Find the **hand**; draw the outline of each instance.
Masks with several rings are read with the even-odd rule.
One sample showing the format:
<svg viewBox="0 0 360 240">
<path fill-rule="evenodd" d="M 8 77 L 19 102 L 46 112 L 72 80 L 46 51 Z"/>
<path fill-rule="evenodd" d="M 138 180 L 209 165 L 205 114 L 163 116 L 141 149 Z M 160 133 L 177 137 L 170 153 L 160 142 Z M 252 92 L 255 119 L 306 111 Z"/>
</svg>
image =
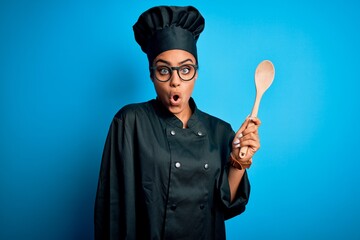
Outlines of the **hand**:
<svg viewBox="0 0 360 240">
<path fill-rule="evenodd" d="M 248 117 L 243 123 L 240 128 L 237 132 L 233 141 L 231 157 L 236 161 L 244 168 L 249 168 L 252 163 L 252 158 L 256 152 L 260 149 L 260 142 L 258 133 L 258 129 L 261 124 L 261 122 L 258 118 L 254 117 L 250 118 Z M 248 149 L 246 155 L 242 158 L 239 157 L 240 152 L 240 148 L 247 145 Z"/>
</svg>

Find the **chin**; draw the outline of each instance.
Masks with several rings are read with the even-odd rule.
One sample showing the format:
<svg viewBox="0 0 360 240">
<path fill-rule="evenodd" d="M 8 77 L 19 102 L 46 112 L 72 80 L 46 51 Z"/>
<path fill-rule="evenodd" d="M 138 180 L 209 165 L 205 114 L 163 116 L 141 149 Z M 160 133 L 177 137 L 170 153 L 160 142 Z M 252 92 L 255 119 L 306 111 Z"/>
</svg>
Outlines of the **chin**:
<svg viewBox="0 0 360 240">
<path fill-rule="evenodd" d="M 170 112 L 176 115 L 177 114 L 181 113 L 183 110 L 183 108 L 179 106 L 172 106 L 170 105 L 167 107 Z"/>
</svg>

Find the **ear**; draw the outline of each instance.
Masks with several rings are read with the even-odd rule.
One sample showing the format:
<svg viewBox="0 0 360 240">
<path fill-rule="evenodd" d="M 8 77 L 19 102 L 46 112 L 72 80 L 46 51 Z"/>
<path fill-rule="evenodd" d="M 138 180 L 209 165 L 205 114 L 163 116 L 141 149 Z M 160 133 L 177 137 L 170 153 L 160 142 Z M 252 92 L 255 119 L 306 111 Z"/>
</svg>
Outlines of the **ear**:
<svg viewBox="0 0 360 240">
<path fill-rule="evenodd" d="M 194 81 L 196 81 L 198 77 L 198 72 L 196 72 L 196 74 L 194 78 Z"/>
</svg>

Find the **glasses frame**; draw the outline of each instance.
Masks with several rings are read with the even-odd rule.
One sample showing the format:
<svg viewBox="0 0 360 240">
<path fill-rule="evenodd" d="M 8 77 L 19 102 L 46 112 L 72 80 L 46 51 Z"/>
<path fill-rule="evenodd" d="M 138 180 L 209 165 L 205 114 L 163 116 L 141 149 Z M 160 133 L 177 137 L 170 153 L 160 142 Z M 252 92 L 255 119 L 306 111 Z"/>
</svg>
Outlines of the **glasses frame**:
<svg viewBox="0 0 360 240">
<path fill-rule="evenodd" d="M 150 67 L 150 69 L 152 72 L 152 77 L 153 75 L 155 79 L 160 82 L 166 82 L 170 81 L 173 75 L 173 71 L 176 70 L 179 77 L 182 81 L 189 81 L 193 80 L 196 74 L 198 69 L 198 65 L 192 64 L 183 64 L 183 65 L 175 67 L 174 66 L 170 66 L 164 65 L 154 66 Z M 156 70 L 160 67 L 165 67 L 169 69 L 170 71 L 170 75 L 168 80 L 160 80 L 157 78 L 155 73 L 154 70 Z M 191 66 L 194 68 L 195 72 L 192 78 L 188 79 L 183 79 L 180 74 L 179 71 L 183 66 Z"/>
</svg>

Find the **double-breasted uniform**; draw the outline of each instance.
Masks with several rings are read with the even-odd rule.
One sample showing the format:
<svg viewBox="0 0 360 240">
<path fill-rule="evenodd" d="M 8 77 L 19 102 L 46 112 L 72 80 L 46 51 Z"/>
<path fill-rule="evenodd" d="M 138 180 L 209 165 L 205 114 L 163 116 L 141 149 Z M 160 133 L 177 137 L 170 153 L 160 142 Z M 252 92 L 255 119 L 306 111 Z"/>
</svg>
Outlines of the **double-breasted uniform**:
<svg viewBox="0 0 360 240">
<path fill-rule="evenodd" d="M 228 159 L 231 148 L 231 144 L 235 134 L 230 125 L 223 121 L 199 110 L 191 98 L 190 103 L 193 113 L 188 122 L 188 128 L 184 129 L 181 121 L 165 109 L 159 101 L 155 99 L 144 103 L 128 105 L 122 108 L 115 116 L 111 124 L 104 149 L 95 204 L 95 239 L 135 239 L 198 240 L 225 239 L 225 226 L 224 221 L 243 212 L 248 201 L 250 190 L 250 186 L 246 172 L 243 177 L 236 195 L 236 199 L 230 204 L 230 193 L 228 181 Z"/>
</svg>

